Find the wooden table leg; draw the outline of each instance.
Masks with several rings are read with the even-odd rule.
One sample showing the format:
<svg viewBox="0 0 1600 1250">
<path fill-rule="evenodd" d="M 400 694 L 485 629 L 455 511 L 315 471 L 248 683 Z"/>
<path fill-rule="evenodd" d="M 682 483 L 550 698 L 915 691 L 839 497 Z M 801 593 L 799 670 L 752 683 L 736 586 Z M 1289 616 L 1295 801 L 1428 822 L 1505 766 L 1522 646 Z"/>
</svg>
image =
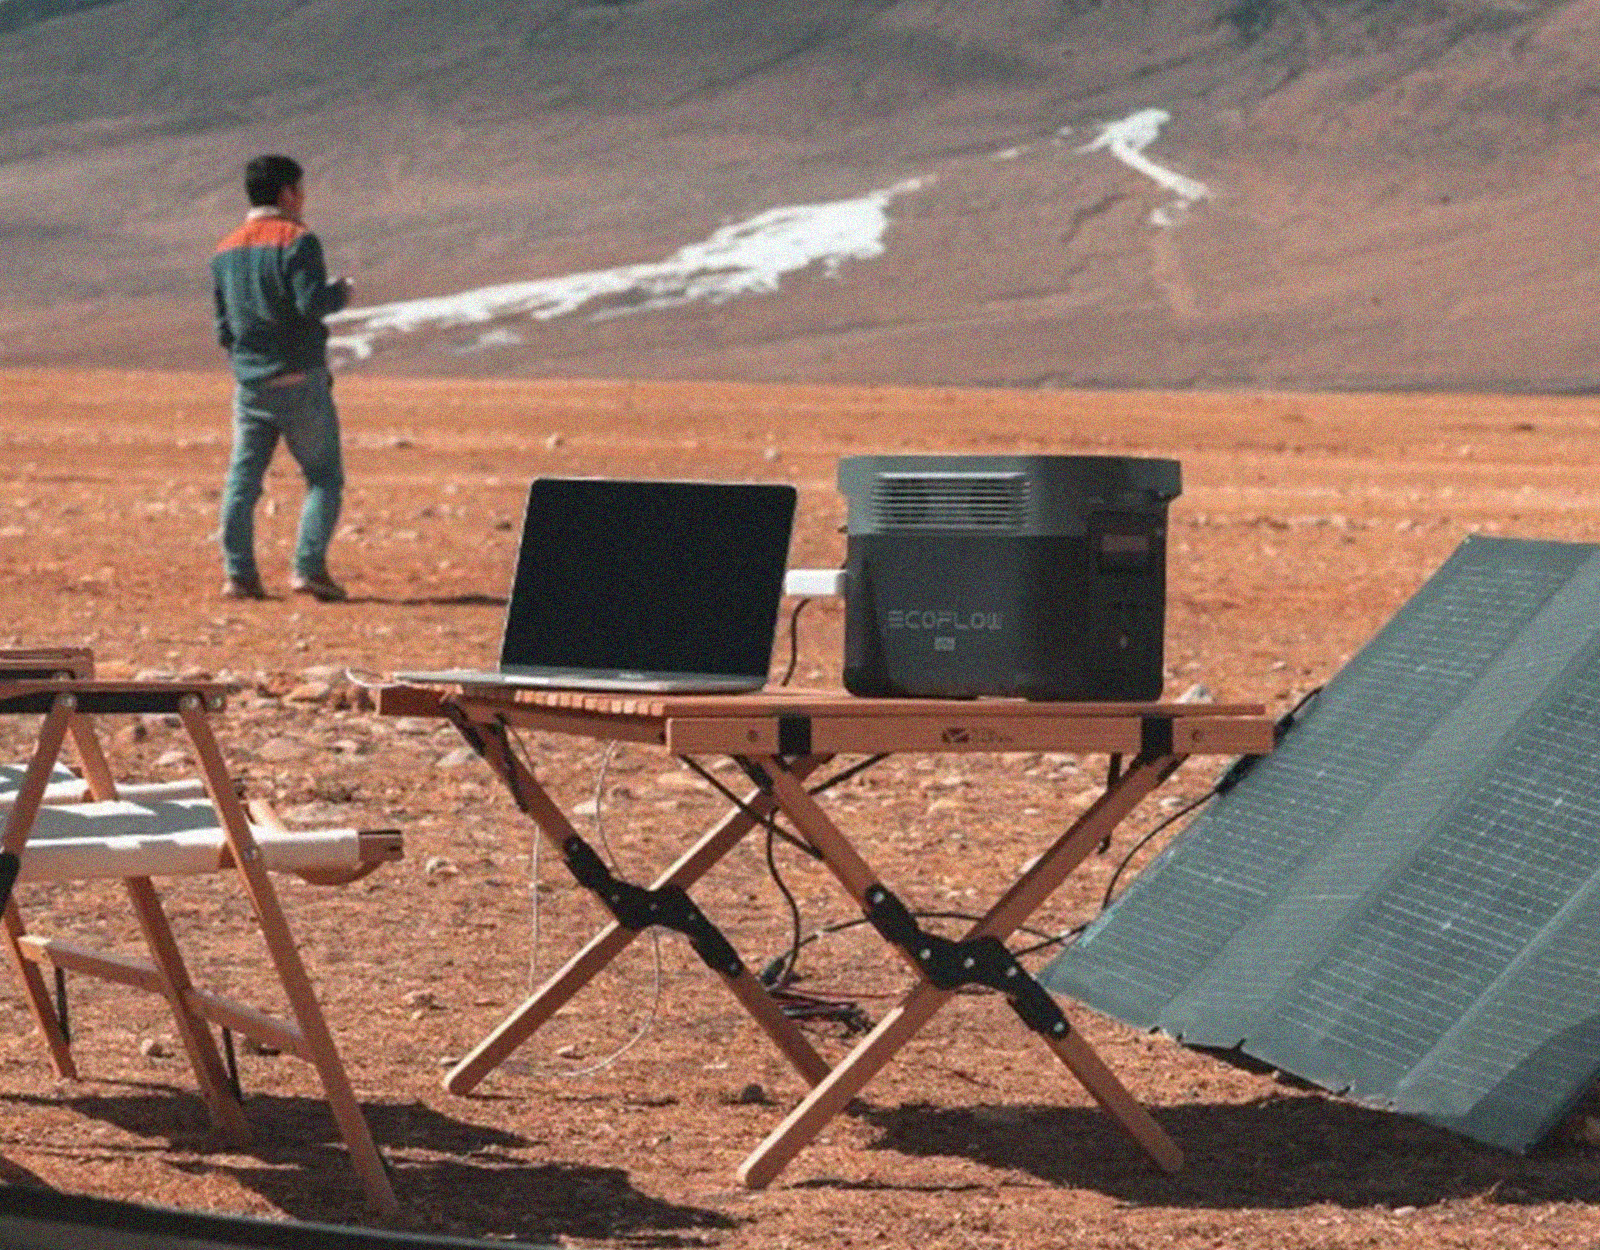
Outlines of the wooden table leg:
<svg viewBox="0 0 1600 1250">
<path fill-rule="evenodd" d="M 752 1189 L 765 1188 L 816 1135 L 930 1019 L 951 995 L 924 981 L 884 1016 L 839 1065 L 799 1103 L 737 1169 L 741 1183 Z"/>
<path fill-rule="evenodd" d="M 744 1162 L 738 1172 L 741 1182 L 754 1189 L 766 1186 L 930 1019 L 952 995 L 923 979 L 787 1117 Z M 1164 756 L 1138 760 L 1013 884 L 966 936 L 1004 938 L 1016 930 L 1128 813 L 1181 764 L 1181 756 Z M 1052 1050 L 1107 1112 L 1163 1167 L 1170 1171 L 1182 1166 L 1182 1152 L 1114 1076 L 1080 1035 L 1069 1029 L 1065 1036 L 1046 1039 Z M 820 851 L 829 868 L 864 909 L 868 892 L 879 885 L 876 875 L 812 797 L 788 773 L 781 760 L 770 758 L 760 762 L 771 777 L 777 802 L 804 836 Z M 900 955 L 917 968 L 908 952 Z"/>
<path fill-rule="evenodd" d="M 1063 1037 L 1042 1039 L 1098 1103 L 1146 1152 L 1163 1170 L 1175 1174 L 1185 1165 L 1183 1152 L 1105 1064 L 1078 1032 L 1072 1030 Z"/>
<path fill-rule="evenodd" d="M 73 700 L 69 694 L 58 697 L 41 725 L 34 751 L 6 819 L 3 849 L 21 857 L 73 717 Z M 4 909 L 3 930 L 31 1012 L 48 1049 L 57 1075 L 67 1079 L 77 1079 L 78 1073 L 68 1039 L 56 1015 L 46 984 L 37 966 L 23 954 L 20 943 L 26 931 L 14 892 Z"/>
<path fill-rule="evenodd" d="M 452 1094 L 466 1095 L 541 1027 L 585 985 L 638 937 L 640 933 L 613 922 L 594 937 L 532 995 L 526 999 L 452 1068 L 443 1080 L 443 1088 Z"/>
<path fill-rule="evenodd" d="M 197 1084 L 213 1122 L 232 1145 L 243 1146 L 252 1136 L 240 1105 L 233 1093 L 227 1073 L 208 1025 L 193 1008 L 191 998 L 195 988 L 150 878 L 126 878 L 124 882 L 154 967 L 159 976 L 180 1039 L 195 1075 Z"/>
<path fill-rule="evenodd" d="M 257 919 L 272 962 L 301 1033 L 306 1052 L 318 1074 L 324 1094 L 371 1206 L 383 1214 L 393 1214 L 400 1210 L 386 1164 L 375 1143 L 317 999 L 315 991 L 262 860 L 241 801 L 237 794 L 199 698 L 185 698 L 178 713 L 188 734 L 210 799 L 218 814 L 240 878 Z"/>
<path fill-rule="evenodd" d="M 442 1083 L 450 1093 L 466 1095 L 645 930 L 630 929 L 613 920 L 451 1069 Z M 577 831 L 526 766 L 511 751 L 502 728 L 478 724 L 484 756 L 524 812 L 559 853 Z M 829 1067 L 747 968 L 737 975 L 717 974 L 805 1080 L 813 1086 L 827 1074 Z M 757 825 L 757 817 L 771 814 L 774 800 L 757 792 L 710 829 L 651 885 L 652 891 L 674 886 L 685 889 L 703 876 Z M 794 772 L 802 779 L 822 764 L 821 758 L 797 761 Z"/>
</svg>

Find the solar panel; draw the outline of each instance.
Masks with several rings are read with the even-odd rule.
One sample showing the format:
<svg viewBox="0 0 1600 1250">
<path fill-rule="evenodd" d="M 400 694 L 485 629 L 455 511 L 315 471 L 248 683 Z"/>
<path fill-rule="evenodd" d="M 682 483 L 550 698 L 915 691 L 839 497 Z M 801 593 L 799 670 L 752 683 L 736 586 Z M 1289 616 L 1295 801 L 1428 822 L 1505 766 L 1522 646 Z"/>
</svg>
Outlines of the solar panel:
<svg viewBox="0 0 1600 1250">
<path fill-rule="evenodd" d="M 1508 1150 L 1527 1150 L 1555 1125 L 1600 1072 L 1600 546 L 1471 537 L 1331 682 L 1278 747 L 1202 813 L 1040 977 L 1046 986 L 1137 1027 L 1162 1030 L 1190 1045 L 1233 1050 L 1332 1090 L 1408 1113 Z"/>
</svg>

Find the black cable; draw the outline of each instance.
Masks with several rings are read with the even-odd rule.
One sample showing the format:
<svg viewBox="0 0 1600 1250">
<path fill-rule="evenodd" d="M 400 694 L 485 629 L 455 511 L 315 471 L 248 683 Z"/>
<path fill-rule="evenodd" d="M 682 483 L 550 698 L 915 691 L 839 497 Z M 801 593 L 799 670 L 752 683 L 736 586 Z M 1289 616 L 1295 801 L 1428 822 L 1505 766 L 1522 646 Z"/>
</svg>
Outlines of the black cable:
<svg viewBox="0 0 1600 1250">
<path fill-rule="evenodd" d="M 694 758 L 686 755 L 679 755 L 678 759 L 710 785 L 733 807 L 753 822 L 812 858 L 821 859 L 821 854 L 807 842 L 777 825 L 772 815 L 760 813 L 739 797 L 732 789 L 725 785 Z"/>
<path fill-rule="evenodd" d="M 1117 881 L 1139 851 L 1164 829 L 1210 800 L 1232 788 L 1262 756 L 1241 756 L 1225 771 L 1208 791 L 1192 802 L 1171 813 L 1135 842 L 1119 862 L 1110 879 L 1103 895 L 1100 909 L 1102 913 L 1110 906 Z M 1274 742 L 1279 742 L 1300 719 L 1304 709 L 1322 692 L 1320 686 L 1307 692 L 1286 712 L 1278 718 L 1274 728 Z M 1078 926 L 1078 933 L 1087 926 Z"/>
<path fill-rule="evenodd" d="M 801 613 L 811 600 L 807 598 L 800 598 L 790 616 L 788 625 L 789 645 L 789 656 L 787 666 L 779 685 L 787 686 L 797 668 L 798 644 L 797 624 Z"/>
<path fill-rule="evenodd" d="M 1119 862 L 1112 874 L 1102 898 L 1100 910 L 1104 911 L 1110 906 L 1117 881 L 1137 853 L 1157 835 L 1176 821 L 1206 803 L 1220 792 L 1218 786 L 1214 786 L 1197 799 L 1171 813 L 1136 841 Z"/>
<path fill-rule="evenodd" d="M 788 958 L 775 972 L 771 964 L 764 970 L 760 979 L 763 985 L 769 989 L 786 987 L 792 978 L 793 970 L 801 944 L 802 919 L 798 903 L 779 871 L 775 856 L 775 836 L 769 828 L 765 841 L 765 854 L 770 876 L 783 897 L 790 911 L 792 927 L 791 945 Z"/>
<path fill-rule="evenodd" d="M 821 794 L 845 781 L 850 779 L 888 758 L 891 753 L 885 752 L 870 756 L 816 784 L 808 787 L 808 793 L 814 796 Z"/>
<path fill-rule="evenodd" d="M 766 985 L 768 976 L 787 962 L 791 970 L 798 957 L 798 950 L 825 936 L 870 923 L 864 915 L 821 926 L 801 939 L 794 950 L 775 957 L 764 968 L 759 978 Z M 1063 941 L 1085 926 L 1079 926 L 1062 934 L 1048 934 L 1041 930 L 1023 926 L 1016 931 L 1041 939 L 1039 943 L 1015 953 L 1026 954 Z M 968 913 L 940 911 L 912 911 L 911 915 L 918 919 L 942 919 L 961 920 L 977 924 L 983 917 Z"/>
</svg>

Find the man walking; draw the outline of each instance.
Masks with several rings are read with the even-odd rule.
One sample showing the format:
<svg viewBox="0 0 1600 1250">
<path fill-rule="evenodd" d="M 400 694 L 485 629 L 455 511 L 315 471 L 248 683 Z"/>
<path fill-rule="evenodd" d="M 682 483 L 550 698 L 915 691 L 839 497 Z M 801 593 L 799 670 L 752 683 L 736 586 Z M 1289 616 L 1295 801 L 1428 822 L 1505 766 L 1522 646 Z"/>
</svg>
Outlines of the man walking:
<svg viewBox="0 0 1600 1250">
<path fill-rule="evenodd" d="M 263 155 L 249 161 L 244 176 L 250 208 L 243 224 L 220 242 L 212 260 L 217 340 L 229 354 L 235 381 L 232 453 L 221 504 L 221 539 L 226 575 L 222 596 L 233 599 L 266 599 L 254 553 L 254 513 L 269 463 L 281 436 L 300 468 L 308 485 L 294 555 L 291 589 L 325 602 L 343 600 L 347 592 L 328 575 L 326 556 L 340 511 L 344 483 L 339 428 L 326 356 L 327 332 L 321 320 L 346 306 L 352 283 L 328 277 L 320 241 L 301 221 L 305 200 L 302 166 L 285 155 Z"/>
</svg>

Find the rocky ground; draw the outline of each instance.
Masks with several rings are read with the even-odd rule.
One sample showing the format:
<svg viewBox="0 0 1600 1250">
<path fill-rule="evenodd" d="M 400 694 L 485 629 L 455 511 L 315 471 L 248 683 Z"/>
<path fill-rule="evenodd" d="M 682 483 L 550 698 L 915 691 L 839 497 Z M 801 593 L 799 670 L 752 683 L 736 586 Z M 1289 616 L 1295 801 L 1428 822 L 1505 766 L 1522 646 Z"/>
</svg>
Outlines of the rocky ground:
<svg viewBox="0 0 1600 1250">
<path fill-rule="evenodd" d="M 577 382 L 340 381 L 351 487 L 334 563 L 353 601 L 327 607 L 286 595 L 286 562 L 301 491 L 287 462 L 275 467 L 259 524 L 270 601 L 222 602 L 213 535 L 226 443 L 227 384 L 219 374 L 0 372 L 0 644 L 92 644 L 104 675 L 208 674 L 231 690 L 217 729 L 238 779 L 295 823 L 398 826 L 407 857 L 346 890 L 279 884 L 336 1037 L 396 1177 L 407 1229 L 586 1245 L 825 1246 L 1570 1246 L 1593 1241 L 1600 1189 L 1582 1115 L 1529 1158 L 1508 1157 L 1417 1123 L 1237 1071 L 1078 1010 L 1075 1020 L 1190 1156 L 1181 1176 L 1156 1172 L 992 996 L 960 996 L 766 1192 L 741 1190 L 734 1169 L 801 1094 L 800 1082 L 677 938 L 640 942 L 469 1098 L 444 1093 L 440 1075 L 599 923 L 595 907 L 552 865 L 484 768 L 436 723 L 376 717 L 367 685 L 396 668 L 491 661 L 526 482 L 540 472 L 784 479 L 802 490 L 794 564 L 835 564 L 844 552 L 833 466 L 841 453 L 909 449 L 1170 455 L 1183 461 L 1186 490 L 1172 508 L 1167 689 L 1281 709 L 1330 675 L 1469 532 L 1592 540 L 1598 493 L 1588 462 L 1600 410 L 1594 399 L 1025 392 Z M 74 977 L 70 993 L 81 1082 L 56 1081 L 14 983 L 0 992 L 0 1179 L 192 1208 L 373 1225 L 307 1067 L 277 1055 L 240 1056 L 254 1146 L 231 1151 L 212 1134 L 159 1001 Z M 1103 760 L 1033 756 L 898 757 L 835 793 L 833 807 L 886 877 L 924 910 L 977 911 L 1095 792 Z M 635 876 L 648 876 L 717 811 L 713 795 L 663 754 L 529 736 L 526 745 L 553 790 Z M 278 1003 L 242 900 L 224 879 L 175 883 L 165 894 L 197 978 L 267 1006 Z M 790 918 L 753 838 L 708 878 L 696 895 L 755 965 L 787 949 Z M 841 995 L 875 1018 L 908 983 L 903 967 L 859 926 L 806 945 L 801 988 Z M 1217 760 L 1190 765 L 1035 918 L 1046 934 L 1092 915 L 1123 846 L 1216 775 Z M 27 887 L 19 900 L 32 927 L 131 943 L 124 899 L 115 888 Z M 161 780 L 191 771 L 179 731 L 153 717 L 102 723 L 120 776 Z M 796 684 L 835 684 L 842 642 L 838 605 L 820 602 L 800 618 Z M 852 904 L 812 864 L 778 851 L 808 931 L 852 917 Z M 25 756 L 35 724 L 0 725 L 5 758 Z M 850 1042 L 838 1023 L 811 1026 L 817 1047 L 838 1057 Z"/>
</svg>

